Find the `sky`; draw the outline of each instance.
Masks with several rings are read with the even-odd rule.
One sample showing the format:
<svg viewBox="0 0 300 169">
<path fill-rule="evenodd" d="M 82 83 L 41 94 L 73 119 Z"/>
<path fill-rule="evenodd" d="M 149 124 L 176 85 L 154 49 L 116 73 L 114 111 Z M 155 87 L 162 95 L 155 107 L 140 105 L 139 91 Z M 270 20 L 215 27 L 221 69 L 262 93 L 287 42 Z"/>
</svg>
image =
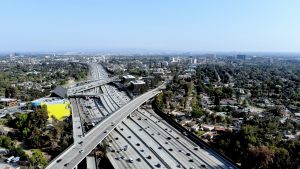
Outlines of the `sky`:
<svg viewBox="0 0 300 169">
<path fill-rule="evenodd" d="M 0 5 L 0 52 L 22 52 L 55 51 L 89 50 L 110 49 L 138 49 L 157 50 L 230 52 L 234 51 L 249 52 L 300 52 L 300 0 L 294 0 L 178 0 L 99 0 L 1 0 Z"/>
</svg>

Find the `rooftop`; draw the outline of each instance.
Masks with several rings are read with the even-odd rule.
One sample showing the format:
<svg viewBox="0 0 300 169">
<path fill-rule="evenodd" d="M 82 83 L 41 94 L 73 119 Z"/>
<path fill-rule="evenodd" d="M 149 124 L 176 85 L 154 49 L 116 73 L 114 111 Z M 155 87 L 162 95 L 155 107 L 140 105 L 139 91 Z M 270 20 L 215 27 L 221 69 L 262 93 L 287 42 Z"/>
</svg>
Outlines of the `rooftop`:
<svg viewBox="0 0 300 169">
<path fill-rule="evenodd" d="M 140 84 L 145 84 L 145 81 L 141 80 L 134 80 L 136 81 L 131 81 L 131 83 L 135 85 Z"/>
<path fill-rule="evenodd" d="M 38 99 L 37 99 L 31 102 L 45 102 L 47 104 L 53 104 L 60 103 L 65 101 L 65 99 L 61 99 L 60 97 L 46 97 Z"/>
<path fill-rule="evenodd" d="M 62 98 L 65 98 L 67 95 L 67 89 L 64 88 L 60 86 L 58 86 L 51 92 L 54 94 Z"/>
<path fill-rule="evenodd" d="M 123 78 L 128 79 L 134 79 L 136 77 L 132 75 L 126 75 L 124 76 L 123 77 Z"/>
</svg>

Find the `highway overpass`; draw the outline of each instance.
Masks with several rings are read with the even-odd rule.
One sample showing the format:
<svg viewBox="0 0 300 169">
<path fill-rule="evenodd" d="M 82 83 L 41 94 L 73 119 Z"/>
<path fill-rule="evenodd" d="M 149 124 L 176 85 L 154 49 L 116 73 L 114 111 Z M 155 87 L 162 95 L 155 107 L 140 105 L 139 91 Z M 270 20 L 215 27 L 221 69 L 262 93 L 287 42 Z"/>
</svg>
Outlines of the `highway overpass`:
<svg viewBox="0 0 300 169">
<path fill-rule="evenodd" d="M 53 160 L 49 164 L 45 169 L 59 169 L 68 168 L 72 169 L 78 165 L 101 141 L 115 128 L 115 126 L 121 122 L 131 113 L 135 110 L 145 102 L 156 95 L 161 92 L 161 87 L 157 88 L 143 94 L 131 101 L 127 104 L 105 118 L 102 122 L 98 124 L 92 129 L 83 137 L 82 137 L 80 142 L 75 142 L 63 152 Z"/>
<path fill-rule="evenodd" d="M 94 97 L 99 97 L 99 96 L 104 94 L 100 93 L 89 93 L 87 94 L 76 94 L 70 95 L 67 97 L 72 98 L 79 98 Z"/>
<path fill-rule="evenodd" d="M 78 86 L 70 88 L 69 90 L 68 88 L 68 96 L 73 94 L 82 92 L 86 90 L 92 89 L 99 86 L 115 81 L 119 80 L 118 79 L 118 77 L 110 77 L 112 78 L 108 78 L 103 80 L 97 80 L 87 83 L 83 85 Z"/>
</svg>

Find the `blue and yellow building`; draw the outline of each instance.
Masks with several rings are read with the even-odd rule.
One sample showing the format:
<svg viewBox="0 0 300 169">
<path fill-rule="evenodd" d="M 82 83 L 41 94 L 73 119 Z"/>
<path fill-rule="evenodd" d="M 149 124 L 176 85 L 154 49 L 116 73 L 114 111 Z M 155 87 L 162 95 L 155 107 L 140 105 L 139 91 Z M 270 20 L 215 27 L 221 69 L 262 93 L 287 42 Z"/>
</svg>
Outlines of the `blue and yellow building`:
<svg viewBox="0 0 300 169">
<path fill-rule="evenodd" d="M 70 116 L 71 111 L 70 110 L 70 103 L 68 100 L 60 98 L 61 97 L 44 97 L 46 98 L 42 98 L 32 101 L 31 104 L 33 108 L 41 107 L 45 105 L 46 109 L 48 113 L 49 121 L 53 115 L 56 119 L 61 120 L 65 119 L 66 117 Z"/>
</svg>

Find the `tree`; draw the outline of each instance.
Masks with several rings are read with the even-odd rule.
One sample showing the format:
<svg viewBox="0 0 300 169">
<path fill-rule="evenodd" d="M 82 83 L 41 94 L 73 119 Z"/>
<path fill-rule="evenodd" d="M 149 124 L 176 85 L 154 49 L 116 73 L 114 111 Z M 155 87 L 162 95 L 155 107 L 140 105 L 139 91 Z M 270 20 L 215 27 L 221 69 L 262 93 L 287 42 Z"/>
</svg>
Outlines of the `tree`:
<svg viewBox="0 0 300 169">
<path fill-rule="evenodd" d="M 220 96 L 215 93 L 214 96 L 214 104 L 216 105 L 220 105 Z"/>
<path fill-rule="evenodd" d="M 223 97 L 227 98 L 231 98 L 233 94 L 233 89 L 229 87 L 223 87 L 222 89 Z"/>
<path fill-rule="evenodd" d="M 40 148 L 42 143 L 41 142 L 40 138 L 41 134 L 41 131 L 36 127 L 34 127 L 32 131 L 31 136 L 27 139 L 27 143 L 29 147 L 31 147 Z"/>
<path fill-rule="evenodd" d="M 267 168 L 267 166 L 273 162 L 274 153 L 271 149 L 266 146 L 261 146 L 257 147 L 250 147 L 249 151 L 248 152 L 247 158 L 243 161 L 242 162 L 242 168 L 248 169 L 259 168 Z"/>
<path fill-rule="evenodd" d="M 158 94 L 155 98 L 155 103 L 158 109 L 162 110 L 164 108 L 163 95 L 164 97 L 163 93 Z"/>
<path fill-rule="evenodd" d="M 16 88 L 11 86 L 9 88 L 8 86 L 5 90 L 5 97 L 8 98 L 15 98 L 16 96 Z"/>
<path fill-rule="evenodd" d="M 20 158 L 24 160 L 28 158 L 28 156 L 25 152 L 21 147 L 15 147 L 17 148 L 13 148 L 11 151 L 15 156 L 19 156 Z"/>
<path fill-rule="evenodd" d="M 31 118 L 35 119 L 34 124 L 35 122 L 35 126 L 42 129 L 45 128 L 48 120 L 48 115 L 47 111 L 46 106 L 42 106 L 41 108 L 37 110 L 34 114 L 31 114 L 31 116 L 35 116 Z"/>
<path fill-rule="evenodd" d="M 13 143 L 10 137 L 8 137 L 4 136 L 2 139 L 2 146 L 6 148 L 11 149 L 13 147 Z"/>
<path fill-rule="evenodd" d="M 34 166 L 38 166 L 44 168 L 47 164 L 47 160 L 44 156 L 42 152 L 38 149 L 33 149 L 32 151 L 32 155 L 29 159 L 31 165 Z"/>
<path fill-rule="evenodd" d="M 275 148 L 275 153 L 273 162 L 270 168 L 290 168 L 288 167 L 291 161 L 290 160 L 290 156 L 288 151 L 284 148 Z"/>
<path fill-rule="evenodd" d="M 24 113 L 22 113 L 18 115 L 15 120 L 16 122 L 16 126 L 18 129 L 22 129 L 25 125 L 26 122 L 28 118 L 28 115 Z"/>
<path fill-rule="evenodd" d="M 28 128 L 26 127 L 22 130 L 22 134 L 24 138 L 26 138 L 30 135 L 28 134 L 32 131 Z"/>
<path fill-rule="evenodd" d="M 201 108 L 196 106 L 193 106 L 192 108 L 192 112 L 191 112 L 193 117 L 199 118 L 204 115 L 204 114 Z"/>
<path fill-rule="evenodd" d="M 246 146 L 244 147 L 248 146 L 248 144 L 255 145 L 256 145 L 258 141 L 257 140 L 257 136 L 258 130 L 256 126 L 246 125 L 242 127 L 241 134 L 243 137 L 242 142 L 243 140 L 242 144 Z"/>
</svg>

